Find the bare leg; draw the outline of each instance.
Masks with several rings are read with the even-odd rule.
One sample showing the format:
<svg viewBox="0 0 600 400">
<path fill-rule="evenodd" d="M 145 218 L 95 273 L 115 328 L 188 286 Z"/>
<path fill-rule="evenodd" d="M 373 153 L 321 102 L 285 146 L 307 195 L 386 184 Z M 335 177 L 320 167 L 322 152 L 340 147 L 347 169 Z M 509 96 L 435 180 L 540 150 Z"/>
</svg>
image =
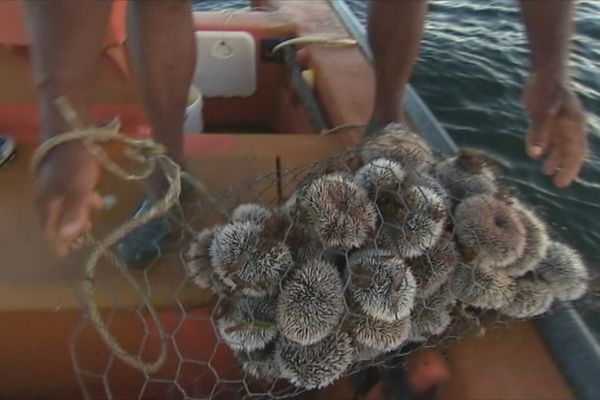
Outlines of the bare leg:
<svg viewBox="0 0 600 400">
<path fill-rule="evenodd" d="M 87 123 L 87 104 L 91 91 L 90 85 L 99 56 L 106 27 L 111 8 L 111 1 L 104 0 L 96 1 L 59 0 L 53 1 L 35 0 L 24 2 L 27 23 L 32 39 L 31 47 L 37 87 L 39 92 L 40 111 L 42 136 L 47 138 L 65 130 L 68 128 L 54 105 L 54 100 L 60 96 L 65 96 L 81 117 Z"/>
<path fill-rule="evenodd" d="M 401 112 L 401 102 L 405 87 L 409 80 L 413 66 L 419 51 L 427 8 L 427 2 L 423 0 L 404 0 L 400 1 L 372 0 L 370 9 L 368 25 L 368 31 L 370 43 L 374 56 L 374 61 L 376 80 L 374 108 L 369 125 L 371 129 L 384 126 L 391 122 L 397 122 L 405 119 Z"/>
<path fill-rule="evenodd" d="M 150 121 L 155 139 L 165 145 L 170 156 L 177 162 L 182 163 L 183 123 L 189 89 L 195 65 L 195 42 L 190 4 L 185 0 L 130 1 L 128 11 L 128 34 L 134 69 L 138 77 L 147 114 Z M 168 241 L 175 228 L 168 217 L 158 217 L 129 234 L 118 244 L 117 251 L 120 258 L 132 268 L 144 268 L 162 255 L 162 250 Z M 151 195 L 161 195 L 167 186 L 166 178 L 158 172 L 151 177 Z M 146 198 L 136 212 L 146 212 L 152 203 Z"/>
<path fill-rule="evenodd" d="M 129 3 L 128 16 L 128 36 L 131 44 L 130 48 L 134 68 L 139 80 L 144 100 L 144 104 L 156 139 L 167 147 L 170 156 L 176 161 L 182 162 L 182 135 L 184 115 L 187 103 L 188 93 L 195 65 L 196 51 L 190 5 L 186 0 L 174 0 L 170 1 L 133 1 Z"/>
</svg>

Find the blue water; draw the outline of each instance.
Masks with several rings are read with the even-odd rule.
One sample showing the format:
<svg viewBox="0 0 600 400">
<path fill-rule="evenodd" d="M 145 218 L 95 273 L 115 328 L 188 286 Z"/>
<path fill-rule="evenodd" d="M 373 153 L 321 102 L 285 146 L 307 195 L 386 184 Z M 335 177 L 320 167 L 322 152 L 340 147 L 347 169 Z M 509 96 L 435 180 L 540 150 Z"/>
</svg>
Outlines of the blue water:
<svg viewBox="0 0 600 400">
<path fill-rule="evenodd" d="M 517 0 L 439 0 L 431 2 L 421 52 L 411 80 L 412 84 L 459 145 L 482 149 L 503 163 L 507 178 L 522 194 L 529 203 L 535 205 L 551 224 L 558 235 L 581 251 L 590 265 L 600 271 L 600 253 L 597 248 L 600 239 L 600 1 L 580 0 L 577 6 L 575 39 L 570 63 L 576 89 L 588 111 L 591 155 L 578 180 L 566 190 L 555 189 L 541 171 L 541 163 L 529 160 L 524 151 L 524 135 L 528 126 L 520 99 L 522 84 L 527 75 L 528 51 Z M 349 5 L 362 21 L 366 20 L 368 2 L 361 0 L 348 0 Z M 228 0 L 217 3 L 219 8 L 232 8 L 248 6 L 247 1 Z M 595 326 L 600 327 L 600 318 L 591 314 L 587 317 L 596 319 Z M 210 2 L 197 0 L 203 8 Z"/>
</svg>

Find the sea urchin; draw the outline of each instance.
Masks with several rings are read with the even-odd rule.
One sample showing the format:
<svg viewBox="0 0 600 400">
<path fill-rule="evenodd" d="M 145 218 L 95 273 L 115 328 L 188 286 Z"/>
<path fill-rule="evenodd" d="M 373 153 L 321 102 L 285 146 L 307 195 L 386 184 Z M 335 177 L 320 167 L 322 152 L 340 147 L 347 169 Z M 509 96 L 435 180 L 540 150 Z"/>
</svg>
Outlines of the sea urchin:
<svg viewBox="0 0 600 400">
<path fill-rule="evenodd" d="M 560 300 L 565 301 L 570 301 L 575 300 L 583 296 L 587 290 L 589 278 L 589 274 L 579 254 L 570 247 L 562 243 L 556 242 L 552 242 L 549 246 L 546 255 L 543 260 L 539 263 L 534 272 L 547 282 L 554 295 Z"/>
<path fill-rule="evenodd" d="M 317 389 L 326 387 L 342 376 L 353 361 L 353 350 L 350 337 L 346 333 L 340 332 L 331 335 L 314 344 L 306 346 L 300 345 L 283 338 L 279 341 L 275 351 L 275 358 L 283 377 L 287 379 L 296 386 L 306 389 Z"/>
<path fill-rule="evenodd" d="M 273 292 L 277 289 L 282 276 L 293 264 L 292 256 L 288 247 L 283 243 L 262 237 L 262 226 L 251 222 L 236 222 L 226 225 L 217 232 L 210 248 L 211 260 L 217 274 L 230 289 L 251 296 L 264 296 Z"/>
<path fill-rule="evenodd" d="M 313 260 L 293 271 L 284 283 L 278 300 L 277 311 L 277 318 L 281 332 L 289 340 L 305 345 L 312 344 L 319 341 L 331 333 L 338 323 L 344 310 L 343 289 L 343 284 L 338 272 L 334 266 L 324 261 Z"/>
<path fill-rule="evenodd" d="M 349 258 L 350 274 L 350 281 L 348 289 L 353 301 L 357 303 L 366 314 L 374 318 L 390 322 L 402 319 L 409 315 L 413 305 L 416 289 L 416 285 L 413 275 L 401 259 L 383 251 L 370 250 L 354 254 Z"/>
<path fill-rule="evenodd" d="M 304 187 L 298 197 L 297 203 L 303 221 L 307 221 L 312 230 L 325 246 L 340 251 L 346 251 L 361 246 L 374 231 L 377 220 L 377 214 L 374 203 L 369 199 L 366 191 L 347 178 L 339 174 L 331 174 L 316 180 Z"/>
<path fill-rule="evenodd" d="M 219 332 L 221 336 L 232 349 L 240 351 L 252 351 L 264 349 L 277 335 L 277 325 L 275 321 L 275 308 L 273 299 L 245 297 L 240 299 L 233 305 L 228 313 L 219 319 L 217 323 Z"/>
<path fill-rule="evenodd" d="M 502 272 L 475 266 L 471 266 L 463 264 L 459 264 L 450 277 L 450 293 L 457 299 L 469 305 L 485 309 L 498 309 L 508 303 L 514 297 L 514 281 Z"/>
<path fill-rule="evenodd" d="M 444 199 L 435 191 L 429 187 L 417 186 L 407 186 L 401 195 L 387 195 L 379 199 L 378 204 L 382 220 L 382 226 L 376 239 L 378 245 L 382 248 L 393 252 L 405 258 L 415 257 L 419 256 L 436 244 L 443 231 L 446 221 L 446 207 Z"/>
<path fill-rule="evenodd" d="M 213 239 L 218 228 L 207 229 L 207 228 L 198 233 L 194 238 L 187 249 L 182 255 L 184 268 L 187 276 L 191 278 L 196 285 L 202 289 L 207 289 L 211 287 L 211 276 L 213 273 L 209 251 Z"/>
<path fill-rule="evenodd" d="M 486 267 L 505 267 L 516 261 L 523 254 L 526 243 L 526 231 L 516 211 L 501 200 L 489 195 L 478 195 L 463 200 L 456 208 L 454 222 L 458 242 L 469 255 L 469 262 Z"/>
</svg>

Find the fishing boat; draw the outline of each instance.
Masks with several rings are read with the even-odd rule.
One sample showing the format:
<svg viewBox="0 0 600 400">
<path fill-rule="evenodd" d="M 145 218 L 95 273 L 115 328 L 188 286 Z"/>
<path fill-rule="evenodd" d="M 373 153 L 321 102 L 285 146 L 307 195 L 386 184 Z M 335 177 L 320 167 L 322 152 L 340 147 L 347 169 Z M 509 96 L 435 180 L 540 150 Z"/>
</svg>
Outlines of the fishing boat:
<svg viewBox="0 0 600 400">
<path fill-rule="evenodd" d="M 140 276 L 152 290 L 148 298 L 164 325 L 185 347 L 170 350 L 165 368 L 150 377 L 115 358 L 92 327 L 83 320 L 80 300 L 69 281 L 84 261 L 75 257 L 66 264 L 56 261 L 40 236 L 33 203 L 33 185 L 28 162 L 38 142 L 39 123 L 28 46 L 18 3 L 6 2 L 0 5 L 0 132 L 11 134 L 17 144 L 17 157 L 0 168 L 0 254 L 2 258 L 0 276 L 0 399 L 49 399 L 82 398 L 82 390 L 89 398 L 176 398 L 174 375 L 182 387 L 191 382 L 209 385 L 217 372 L 225 378 L 235 360 L 219 348 L 208 312 L 202 310 L 210 301 L 210 295 L 184 284 L 176 256 L 166 257 Z M 236 76 L 241 79 L 224 87 L 208 85 L 198 73 L 195 80 L 203 93 L 203 133 L 190 131 L 185 134 L 185 153 L 189 169 L 211 192 L 226 192 L 230 186 L 268 173 L 271 177 L 358 146 L 372 107 L 374 80 L 370 54 L 363 29 L 343 1 L 305 1 L 262 1 L 255 10 L 224 12 L 195 12 L 194 19 L 200 47 L 210 44 L 217 55 L 233 51 L 242 54 L 242 69 L 215 71 L 210 59 L 198 57 L 198 70 L 221 77 Z M 444 349 L 452 378 L 438 389 L 438 399 L 542 399 L 599 398 L 600 393 L 591 378 L 598 369 L 598 347 L 574 310 L 564 307 L 535 322 L 520 322 L 495 330 L 482 337 L 461 340 Z M 91 114 L 98 122 L 119 116 L 123 131 L 135 137 L 147 137 L 149 130 L 125 55 L 127 44 L 124 32 L 124 2 L 116 0 L 96 83 Z M 134 348 L 150 358 L 156 356 L 157 334 L 145 324 L 147 311 L 117 270 L 107 265 L 99 267 L 96 301 L 121 345 L 132 352 Z M 456 152 L 456 145 L 417 94 L 409 88 L 403 103 L 413 128 L 443 155 Z M 100 187 L 119 200 L 113 208 L 103 211 L 94 223 L 98 232 L 106 232 L 129 217 L 143 189 L 106 174 Z M 354 397 L 347 381 L 343 379 L 315 394 L 315 398 L 346 399 Z M 207 374 L 206 365 L 184 361 L 210 358 L 218 371 Z M 324 42 L 351 37 L 357 43 L 331 46 Z M 369 398 L 380 398 L 376 387 Z"/>
</svg>

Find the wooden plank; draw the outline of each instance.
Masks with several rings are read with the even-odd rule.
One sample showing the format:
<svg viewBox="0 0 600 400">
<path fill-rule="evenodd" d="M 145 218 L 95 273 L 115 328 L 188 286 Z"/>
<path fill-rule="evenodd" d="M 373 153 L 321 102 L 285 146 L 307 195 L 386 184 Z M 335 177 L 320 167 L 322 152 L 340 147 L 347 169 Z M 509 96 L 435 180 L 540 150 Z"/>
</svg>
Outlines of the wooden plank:
<svg viewBox="0 0 600 400">
<path fill-rule="evenodd" d="M 440 388 L 439 400 L 460 398 L 465 400 L 496 399 L 575 399 L 574 394 L 567 385 L 558 368 L 541 340 L 539 334 L 530 322 L 516 323 L 509 327 L 488 331 L 482 338 L 459 341 L 450 348 L 448 354 L 450 371 L 452 379 Z"/>
<path fill-rule="evenodd" d="M 64 277 L 78 279 L 83 262 L 82 255 L 71 257 L 66 265 L 55 259 L 40 234 L 33 203 L 34 190 L 28 167 L 31 148 L 21 146 L 19 157 L 13 162 L 0 170 L 0 184 L 4 188 L 0 201 L 0 252 L 3 258 L 0 273 L 0 310 L 45 310 L 68 309 L 78 306 L 66 282 Z M 263 155 L 249 159 L 237 156 L 203 155 L 189 160 L 188 167 L 214 194 L 223 193 L 233 184 L 239 182 L 251 182 L 259 175 L 267 173 L 275 175 L 275 156 Z M 147 278 L 152 288 L 152 301 L 157 305 L 173 305 L 173 295 L 183 280 L 183 274 L 179 259 L 179 252 L 185 243 L 181 242 L 175 244 L 160 262 L 151 268 L 148 273 L 138 275 L 143 284 Z M 114 194 L 119 200 L 117 206 L 98 215 L 95 220 L 98 231 L 107 231 L 126 220 L 134 209 L 143 190 L 141 186 L 120 180 L 106 173 L 99 189 L 103 194 Z M 130 305 L 140 303 L 132 291 L 112 266 L 101 264 L 98 268 L 98 286 L 109 289 L 116 305 Z M 209 202 L 202 202 L 206 207 L 197 209 L 186 223 L 198 225 L 214 222 L 215 209 L 210 207 Z M 241 202 L 256 200 L 253 193 L 244 192 L 242 186 L 237 193 L 229 191 L 227 198 L 229 202 L 222 205 L 232 207 Z M 185 287 L 181 297 L 182 301 L 193 303 L 200 301 L 197 290 Z M 99 296 L 103 305 L 111 302 L 110 296 Z M 267 196 L 276 197 L 273 186 Z"/>
</svg>

